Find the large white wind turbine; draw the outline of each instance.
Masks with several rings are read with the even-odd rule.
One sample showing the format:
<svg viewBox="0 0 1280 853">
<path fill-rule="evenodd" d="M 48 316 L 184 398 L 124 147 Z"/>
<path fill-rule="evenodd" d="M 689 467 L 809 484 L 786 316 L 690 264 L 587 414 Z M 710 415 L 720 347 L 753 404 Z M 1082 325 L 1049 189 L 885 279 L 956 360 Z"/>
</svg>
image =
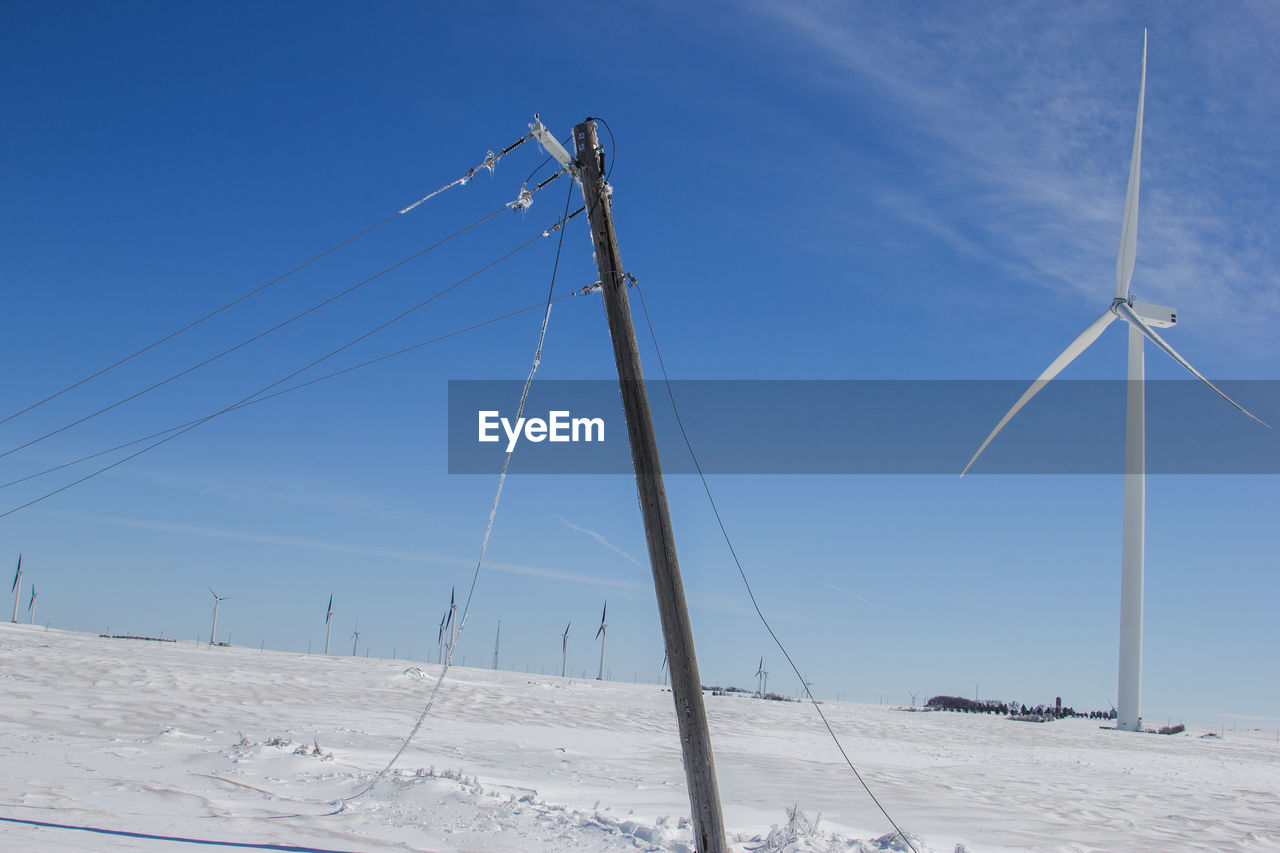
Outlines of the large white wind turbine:
<svg viewBox="0 0 1280 853">
<path fill-rule="evenodd" d="M 1147 49 L 1145 32 L 1139 101 L 1118 256 L 1115 297 L 1104 313 L 1084 330 L 1030 386 L 994 428 L 965 467 L 963 476 L 1006 424 L 1037 393 L 1092 344 L 1113 321 L 1122 317 L 1129 325 L 1123 540 L 1121 570 L 1121 619 L 1118 686 L 1117 729 L 1140 731 L 1145 509 L 1145 449 L 1144 338 L 1150 339 L 1156 346 L 1237 409 L 1265 426 L 1270 426 L 1229 397 L 1174 350 L 1152 327 L 1166 328 L 1176 324 L 1176 310 L 1133 300 L 1129 290 L 1135 262 Z"/>
<path fill-rule="evenodd" d="M 229 596 L 218 596 L 211 587 L 206 586 L 215 600 L 215 606 L 213 610 L 212 625 L 211 629 L 210 642 L 211 646 L 216 644 L 216 628 L 219 608 L 221 601 L 232 597 Z"/>
<path fill-rule="evenodd" d="M 332 610 L 333 598 L 332 593 L 327 608 L 325 620 L 326 628 L 326 641 L 324 654 L 329 655 L 331 627 L 333 611 Z"/>
<path fill-rule="evenodd" d="M 607 612 L 607 601 L 605 601 L 600 625 L 597 632 L 596 638 L 601 639 L 601 647 L 600 668 L 597 680 L 603 680 L 605 654 L 605 650 L 607 639 L 607 626 L 605 619 Z"/>
<path fill-rule="evenodd" d="M 21 583 L 22 571 L 21 562 L 22 558 L 20 553 L 18 560 L 17 567 L 11 591 L 13 592 L 14 598 L 14 604 L 11 622 L 17 623 L 18 608 L 21 591 Z"/>
</svg>

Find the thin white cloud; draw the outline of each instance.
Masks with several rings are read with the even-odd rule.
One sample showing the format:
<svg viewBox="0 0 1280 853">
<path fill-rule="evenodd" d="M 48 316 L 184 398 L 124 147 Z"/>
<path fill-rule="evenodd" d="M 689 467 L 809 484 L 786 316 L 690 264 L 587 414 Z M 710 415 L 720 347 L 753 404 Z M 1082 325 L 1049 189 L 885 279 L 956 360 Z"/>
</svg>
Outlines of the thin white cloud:
<svg viewBox="0 0 1280 853">
<path fill-rule="evenodd" d="M 583 533 L 592 538 L 605 547 L 620 555 L 632 563 L 643 568 L 645 567 L 630 554 L 609 542 L 602 534 L 584 527 L 579 526 L 569 521 L 562 516 L 557 515 L 557 518 L 566 526 L 573 530 Z"/>
<path fill-rule="evenodd" d="M 61 518 L 133 528 L 318 551 L 346 554 L 424 564 L 473 567 L 474 561 L 465 558 L 304 537 L 298 537 L 160 521 L 87 514 L 49 513 Z M 536 566 L 487 560 L 485 569 L 516 575 L 636 591 L 647 591 L 647 584 L 629 580 L 593 576 Z"/>
</svg>

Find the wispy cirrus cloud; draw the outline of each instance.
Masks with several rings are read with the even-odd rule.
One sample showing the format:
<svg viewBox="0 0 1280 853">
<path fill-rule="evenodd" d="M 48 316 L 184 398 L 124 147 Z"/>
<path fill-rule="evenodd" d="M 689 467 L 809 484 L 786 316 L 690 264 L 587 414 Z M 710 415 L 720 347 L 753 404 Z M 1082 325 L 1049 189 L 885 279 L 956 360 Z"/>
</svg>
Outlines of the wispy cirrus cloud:
<svg viewBox="0 0 1280 853">
<path fill-rule="evenodd" d="M 1114 288 L 1115 262 L 1136 111 L 1144 25 L 1151 27 L 1138 258 L 1134 287 L 1139 297 L 1176 305 L 1197 331 L 1218 337 L 1227 329 L 1238 348 L 1272 352 L 1273 327 L 1280 318 L 1280 244 L 1272 141 L 1280 129 L 1280 110 L 1272 94 L 1280 84 L 1280 67 L 1272 46 L 1280 31 L 1280 7 L 1264 4 L 1133 8 L 1098 2 L 1059 8 L 1048 4 L 943 4 L 916 15 L 903 14 L 901 4 L 757 1 L 751 8 L 789 33 L 811 58 L 800 64 L 834 90 L 873 92 L 907 131 L 893 142 L 914 165 L 914 182 L 882 180 L 875 191 L 882 206 L 961 252 L 997 265 L 1028 286 L 1052 289 L 1080 301 L 1106 302 Z"/>
</svg>

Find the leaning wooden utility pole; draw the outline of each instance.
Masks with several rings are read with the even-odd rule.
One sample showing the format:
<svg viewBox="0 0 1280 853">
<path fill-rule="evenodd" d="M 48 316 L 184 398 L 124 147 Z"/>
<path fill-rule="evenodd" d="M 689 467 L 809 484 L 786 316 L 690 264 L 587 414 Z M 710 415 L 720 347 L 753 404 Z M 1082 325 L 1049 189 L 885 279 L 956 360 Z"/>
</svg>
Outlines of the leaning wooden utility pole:
<svg viewBox="0 0 1280 853">
<path fill-rule="evenodd" d="M 630 309 L 626 282 L 612 220 L 610 198 L 604 179 L 595 123 L 589 120 L 574 128 L 575 154 L 591 228 L 607 317 L 613 344 L 627 426 L 667 654 L 691 808 L 695 843 L 699 853 L 724 853 L 728 850 L 698 667 L 653 426 Z"/>
</svg>

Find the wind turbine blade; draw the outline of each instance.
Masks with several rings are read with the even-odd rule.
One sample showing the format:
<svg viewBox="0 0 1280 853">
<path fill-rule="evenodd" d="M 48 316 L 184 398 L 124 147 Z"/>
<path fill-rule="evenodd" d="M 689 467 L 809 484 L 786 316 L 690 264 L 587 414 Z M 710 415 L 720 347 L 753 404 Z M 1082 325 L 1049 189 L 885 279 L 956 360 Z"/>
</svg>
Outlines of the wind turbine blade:
<svg viewBox="0 0 1280 853">
<path fill-rule="evenodd" d="M 603 608 L 602 613 L 601 624 L 604 625 L 607 612 L 607 601 L 606 601 Z"/>
<path fill-rule="evenodd" d="M 1179 354 L 1132 310 L 1127 304 L 1119 303 L 1115 306 L 1117 313 L 1141 332 L 1144 336 L 1150 340 L 1184 368 L 1233 406 L 1246 415 L 1269 429 L 1270 425 L 1235 401 L 1193 367 L 1190 363 Z"/>
<path fill-rule="evenodd" d="M 599 638 L 601 634 L 605 629 L 605 627 L 603 623 L 602 623 L 595 636 L 595 638 Z"/>
<path fill-rule="evenodd" d="M 208 589 L 215 599 L 221 600 L 216 593 L 217 592 L 214 592 L 210 586 L 206 585 L 207 590 Z"/>
<path fill-rule="evenodd" d="M 1144 29 L 1144 46 L 1139 100 L 1129 178 L 1126 196 L 1121 237 L 1117 260 L 1117 282 L 1116 297 L 1127 300 L 1136 256 L 1136 237 L 1138 220 L 1141 150 L 1145 89 L 1147 50 L 1147 37 Z"/>
<path fill-rule="evenodd" d="M 21 575 L 21 553 L 18 560 L 18 561 L 12 588 L 10 592 L 16 592 Z"/>
<path fill-rule="evenodd" d="M 1117 315 L 1109 307 L 1106 312 L 1086 328 L 1042 373 L 997 424 L 962 471 L 961 476 L 965 474 L 995 437 L 1022 407 L 1050 381 L 1096 340 Z"/>
</svg>

